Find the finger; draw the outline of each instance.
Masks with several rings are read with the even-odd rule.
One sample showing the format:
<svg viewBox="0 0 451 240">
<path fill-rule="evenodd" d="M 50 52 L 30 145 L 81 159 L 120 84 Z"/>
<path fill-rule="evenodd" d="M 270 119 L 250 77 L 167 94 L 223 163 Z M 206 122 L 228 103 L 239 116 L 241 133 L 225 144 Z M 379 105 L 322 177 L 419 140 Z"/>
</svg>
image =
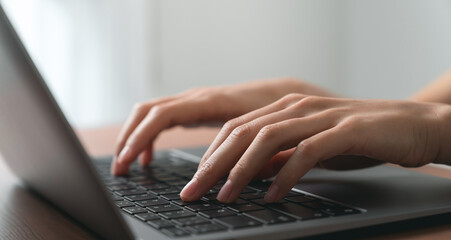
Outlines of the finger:
<svg viewBox="0 0 451 240">
<path fill-rule="evenodd" d="M 295 147 L 301 141 L 319 132 L 322 132 L 333 127 L 335 123 L 335 119 L 331 116 L 325 116 L 331 114 L 319 113 L 308 117 L 291 119 L 266 126 L 260 131 L 252 143 L 230 172 L 227 182 L 231 182 L 230 189 L 225 188 L 225 184 L 218 194 L 218 200 L 222 202 L 233 202 L 253 178 L 261 171 L 263 166 L 277 153 Z"/>
<path fill-rule="evenodd" d="M 331 158 L 335 156 L 347 153 L 359 142 L 356 134 L 350 131 L 346 131 L 338 126 L 317 134 L 301 142 L 297 147 L 293 154 L 277 175 L 274 181 L 271 185 L 265 197 L 265 202 L 276 202 L 281 200 L 294 186 L 299 180 L 303 176 L 320 161 Z"/>
<path fill-rule="evenodd" d="M 216 137 L 202 158 L 199 164 L 198 169 L 205 163 L 217 149 L 227 138 L 232 132 L 235 129 L 239 126 L 263 116 L 267 115 L 271 113 L 280 111 L 295 102 L 300 100 L 306 96 L 298 94 L 290 94 L 275 102 L 266 106 L 243 115 L 226 123 Z"/>
<path fill-rule="evenodd" d="M 170 102 L 153 107 L 147 115 L 135 129 L 129 137 L 125 145 L 118 158 L 119 166 L 116 170 L 121 174 L 126 173 L 128 166 L 156 137 L 163 130 L 176 125 L 201 122 L 209 120 L 218 120 L 223 117 L 215 106 L 215 102 L 210 98 L 194 97 L 186 97 L 184 98 L 180 98 Z"/>
<path fill-rule="evenodd" d="M 118 136 L 116 145 L 115 150 L 115 156 L 118 156 L 120 152 L 123 148 L 127 139 L 134 130 L 145 117 L 149 112 L 152 107 L 156 105 L 166 103 L 175 100 L 181 96 L 174 96 L 172 97 L 168 97 L 145 103 L 136 104 L 133 109 L 131 114 L 122 127 Z"/>
<path fill-rule="evenodd" d="M 266 179 L 275 176 L 280 170 L 283 166 L 288 160 L 294 152 L 295 148 L 290 149 L 285 151 L 281 151 L 271 158 L 254 178 L 255 179 Z"/>
<path fill-rule="evenodd" d="M 143 151 L 141 154 L 140 161 L 141 166 L 148 166 L 151 162 L 153 158 L 153 143 L 150 143 Z"/>
<path fill-rule="evenodd" d="M 169 97 L 145 103 L 135 105 L 130 116 L 126 121 L 120 132 L 116 143 L 115 152 L 112 163 L 111 169 L 111 173 L 114 175 L 122 174 L 128 171 L 128 166 L 119 166 L 121 165 L 118 160 L 120 153 L 124 153 L 121 155 L 125 155 L 128 151 L 124 151 L 125 142 L 126 142 L 130 135 L 135 129 L 139 125 L 149 112 L 152 107 L 159 104 L 163 104 L 175 100 L 180 96 L 172 96 L 174 97 Z"/>
<path fill-rule="evenodd" d="M 265 116 L 253 120 L 240 126 L 232 131 L 228 137 L 224 141 L 199 169 L 193 178 L 193 181 L 199 182 L 193 187 L 188 188 L 189 183 L 182 191 L 181 194 L 182 199 L 186 201 L 191 201 L 199 199 L 203 195 L 220 179 L 230 170 L 246 150 L 262 127 L 277 122 L 296 117 L 301 112 L 292 111 L 285 109 L 278 112 L 272 112 Z"/>
</svg>

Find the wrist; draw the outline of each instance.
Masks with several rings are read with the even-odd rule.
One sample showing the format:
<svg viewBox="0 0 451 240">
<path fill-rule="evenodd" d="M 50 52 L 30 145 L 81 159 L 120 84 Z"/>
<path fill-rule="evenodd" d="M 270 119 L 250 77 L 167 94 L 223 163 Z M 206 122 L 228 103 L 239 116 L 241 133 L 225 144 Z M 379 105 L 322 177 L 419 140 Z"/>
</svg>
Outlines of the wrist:
<svg viewBox="0 0 451 240">
<path fill-rule="evenodd" d="M 438 121 L 439 127 L 439 152 L 436 159 L 435 158 L 434 163 L 445 164 L 451 166 L 451 105 L 439 104 L 437 107 L 436 113 Z"/>
</svg>

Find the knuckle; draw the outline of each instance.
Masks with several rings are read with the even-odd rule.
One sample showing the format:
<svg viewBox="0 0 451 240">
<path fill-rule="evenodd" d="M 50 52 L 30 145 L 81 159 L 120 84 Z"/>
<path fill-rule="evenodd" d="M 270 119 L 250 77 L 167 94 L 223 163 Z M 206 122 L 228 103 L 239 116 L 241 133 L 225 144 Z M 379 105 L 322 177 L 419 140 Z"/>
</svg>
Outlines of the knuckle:
<svg viewBox="0 0 451 240">
<path fill-rule="evenodd" d="M 278 103 L 284 105 L 282 106 L 287 106 L 292 104 L 293 102 L 298 101 L 298 100 L 303 98 L 304 96 L 304 95 L 296 93 L 291 93 L 286 95 L 279 100 L 278 99 Z"/>
<path fill-rule="evenodd" d="M 228 121 L 223 125 L 223 127 L 222 128 L 224 132 L 229 133 L 231 133 L 235 128 L 239 126 L 239 120 L 237 119 L 233 119 Z"/>
<path fill-rule="evenodd" d="M 199 100 L 206 102 L 214 102 L 218 104 L 223 98 L 224 100 L 224 93 L 220 91 L 218 91 L 214 89 L 205 89 L 196 94 Z"/>
<path fill-rule="evenodd" d="M 212 161 L 207 161 L 202 164 L 202 165 L 198 170 L 195 175 L 196 178 L 199 178 L 204 176 L 208 176 L 212 174 L 213 170 L 213 166 L 211 162 Z"/>
<path fill-rule="evenodd" d="M 298 151 L 303 158 L 309 159 L 313 159 L 319 151 L 317 144 L 307 139 L 305 140 L 304 140 L 300 143 L 298 145 L 296 149 L 296 151 Z"/>
<path fill-rule="evenodd" d="M 252 132 L 252 129 L 250 125 L 249 124 L 245 124 L 240 126 L 239 126 L 232 131 L 230 135 L 230 137 L 235 138 L 233 139 L 238 139 L 244 137 Z"/>
<path fill-rule="evenodd" d="M 231 177 L 238 176 L 243 177 L 247 173 L 246 169 L 247 169 L 246 165 L 241 161 L 238 161 L 235 165 L 230 173 Z"/>
<path fill-rule="evenodd" d="M 195 96 L 199 97 L 203 97 L 208 98 L 215 93 L 214 88 L 210 87 L 197 87 L 190 90 L 189 89 L 189 93 Z"/>
<path fill-rule="evenodd" d="M 162 105 L 157 105 L 153 106 L 150 110 L 150 114 L 154 116 L 161 116 L 165 114 L 165 112 L 169 109 L 166 106 Z"/>
<path fill-rule="evenodd" d="M 320 99 L 319 97 L 315 96 L 308 96 L 299 100 L 299 101 L 292 105 L 293 108 L 298 109 L 307 108 L 305 107 L 311 106 L 317 104 Z"/>
<path fill-rule="evenodd" d="M 146 103 L 142 102 L 139 102 L 134 104 L 132 109 L 133 109 L 132 111 L 137 113 L 141 113 L 149 110 L 147 109 L 149 108 Z"/>
<path fill-rule="evenodd" d="M 361 125 L 362 121 L 361 117 L 354 115 L 352 115 L 347 117 L 339 124 L 341 128 L 341 129 L 345 130 L 349 132 L 355 132 L 357 128 Z"/>
<path fill-rule="evenodd" d="M 278 133 L 280 129 L 278 125 L 276 124 L 272 124 L 270 125 L 264 126 L 259 132 L 257 136 L 262 141 L 267 141 L 274 138 Z"/>
</svg>

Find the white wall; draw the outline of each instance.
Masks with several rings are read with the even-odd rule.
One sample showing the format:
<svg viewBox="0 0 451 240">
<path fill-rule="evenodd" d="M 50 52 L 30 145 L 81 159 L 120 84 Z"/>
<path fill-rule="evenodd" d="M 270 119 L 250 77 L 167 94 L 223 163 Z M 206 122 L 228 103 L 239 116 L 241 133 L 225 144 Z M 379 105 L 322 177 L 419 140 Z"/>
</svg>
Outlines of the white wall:
<svg viewBox="0 0 451 240">
<path fill-rule="evenodd" d="M 116 0 L 2 0 L 4 6 L 24 43 L 66 115 L 73 124 L 80 127 L 91 127 L 122 122 L 129 113 L 131 107 L 135 102 L 145 100 L 153 97 L 153 82 L 155 69 L 158 65 L 154 54 L 156 30 L 154 13 L 156 1 L 140 0 L 126 1 Z"/>
<path fill-rule="evenodd" d="M 445 0 L 303 0 L 222 0 L 218 1 L 202 0 L 96 0 L 2 0 L 13 14 L 29 48 L 66 113 L 74 125 L 84 127 L 117 123 L 124 120 L 134 102 L 174 93 L 199 85 L 218 85 L 235 83 L 247 80 L 283 76 L 295 76 L 325 87 L 343 95 L 368 98 L 405 98 L 451 66 L 451 0 Z"/>
<path fill-rule="evenodd" d="M 170 0 L 161 2 L 162 71 L 161 76 L 164 94 L 176 92 L 194 85 L 211 85 L 235 83 L 247 80 L 283 76 L 294 76 L 301 77 L 331 88 L 337 87 L 337 66 L 339 46 L 336 40 L 338 32 L 338 14 L 336 1 L 320 1 L 316 0 L 302 1 L 290 0 L 284 1 L 262 0 L 255 0 L 211 1 L 207 0 L 187 1 L 178 1 Z"/>
<path fill-rule="evenodd" d="M 343 60 L 343 70 L 340 79 L 340 91 L 350 96 L 368 98 L 406 98 L 451 67 L 451 0 L 436 0 L 432 1 L 420 0 L 381 0 L 373 1 L 349 0 L 343 3 L 343 21 L 341 25 L 341 32 L 343 44 L 340 55 Z"/>
</svg>

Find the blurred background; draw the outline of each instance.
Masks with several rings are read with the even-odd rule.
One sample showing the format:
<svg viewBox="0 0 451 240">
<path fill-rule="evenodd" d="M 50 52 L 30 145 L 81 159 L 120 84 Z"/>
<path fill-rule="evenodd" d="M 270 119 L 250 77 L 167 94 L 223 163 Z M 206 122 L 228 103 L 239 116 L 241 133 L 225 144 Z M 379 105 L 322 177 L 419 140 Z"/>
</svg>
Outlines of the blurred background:
<svg viewBox="0 0 451 240">
<path fill-rule="evenodd" d="M 289 76 L 294 76 L 319 85 L 331 91 L 345 96 L 363 98 L 406 98 L 451 67 L 451 0 L 445 0 L 307 0 L 229 0 L 225 1 L 191 0 L 0 0 L 11 18 L 26 46 L 69 120 L 77 128 L 87 128 L 122 123 L 128 115 L 132 106 L 136 102 L 179 92 L 195 86 L 232 84 L 250 80 Z"/>
</svg>

